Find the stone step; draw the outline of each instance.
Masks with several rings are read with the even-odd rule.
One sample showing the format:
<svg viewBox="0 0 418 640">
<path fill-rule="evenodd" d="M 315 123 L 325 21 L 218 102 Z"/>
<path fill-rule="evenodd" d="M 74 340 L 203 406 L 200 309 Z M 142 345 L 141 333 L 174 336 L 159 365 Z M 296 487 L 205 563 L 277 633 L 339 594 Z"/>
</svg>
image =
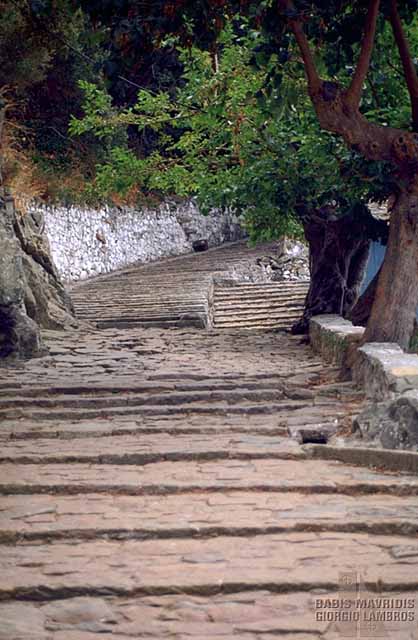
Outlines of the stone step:
<svg viewBox="0 0 418 640">
<path fill-rule="evenodd" d="M 133 309 L 138 310 L 138 305 L 140 305 L 141 312 L 146 312 L 153 311 L 156 309 L 161 309 L 161 301 L 155 300 L 151 302 L 137 301 L 130 301 L 126 303 L 114 300 L 106 303 L 104 300 L 100 303 L 89 305 L 85 302 L 79 304 L 79 308 L 83 308 L 87 311 L 93 312 L 98 309 L 105 311 L 112 311 L 114 312 L 119 309 Z M 201 302 L 194 299 L 188 304 L 184 299 L 182 301 L 176 300 L 172 302 L 168 301 L 164 308 L 169 309 L 180 309 L 186 311 L 197 308 L 204 310 L 206 307 L 206 302 L 203 298 Z"/>
<path fill-rule="evenodd" d="M 290 419 L 280 419 L 280 425 L 274 417 L 269 418 L 262 415 L 241 416 L 241 414 L 224 416 L 211 416 L 203 422 L 200 416 L 188 416 L 187 421 L 182 414 L 163 416 L 135 416 L 119 417 L 115 420 L 101 417 L 71 421 L 65 420 L 46 421 L 4 420 L 0 430 L 0 443 L 10 440 L 43 439 L 64 439 L 92 437 L 105 438 L 115 435 L 132 436 L 142 438 L 144 434 L 175 435 L 195 436 L 197 434 L 209 434 L 213 437 L 238 434 L 261 435 L 286 437 L 290 434 L 286 424 Z M 298 422 L 305 425 L 318 422 L 318 417 L 307 415 L 304 421 L 299 415 Z M 334 423 L 335 415 L 328 417 L 330 428 Z"/>
<path fill-rule="evenodd" d="M 308 287 L 307 283 L 294 282 L 296 283 L 268 283 L 223 287 L 215 284 L 211 306 L 211 314 L 212 322 L 215 328 L 224 329 L 228 328 L 233 329 L 245 328 L 254 330 L 258 329 L 275 328 L 279 329 L 288 328 L 299 318 L 302 312 Z"/>
<path fill-rule="evenodd" d="M 99 321 L 95 320 L 95 324 L 98 329 L 106 329 L 113 328 L 117 329 L 146 328 L 150 328 L 173 329 L 185 327 L 191 327 L 205 330 L 207 319 L 200 314 L 192 314 L 185 317 L 184 316 L 167 319 L 166 317 L 150 319 L 141 318 L 137 319 L 132 318 L 125 320 L 117 316 L 113 319 Z M 92 318 L 85 317 L 81 314 L 75 314 L 81 319 L 92 320 Z"/>
<path fill-rule="evenodd" d="M 249 640 L 317 640 L 336 640 L 340 636 L 355 638 L 360 625 L 362 638 L 369 637 L 372 612 L 367 608 L 360 610 L 362 623 L 338 623 L 337 631 L 318 608 L 318 602 L 322 605 L 340 599 L 342 594 L 337 590 L 323 590 L 322 593 L 288 590 L 281 594 L 279 588 L 266 590 L 262 584 L 257 588 L 240 592 L 229 583 L 227 591 L 218 586 L 210 591 L 206 588 L 186 596 L 182 594 L 121 597 L 114 596 L 78 597 L 51 601 L 25 602 L 20 601 L 0 603 L 0 614 L 6 634 L 1 640 L 90 640 L 99 634 L 112 640 L 122 640 L 144 637 L 154 640 L 165 638 L 181 638 L 193 640 L 229 640 L 234 637 Z M 378 630 L 382 637 L 393 630 L 392 638 L 399 640 L 414 640 L 415 616 L 414 621 L 387 623 Z M 416 593 L 412 591 L 392 592 L 382 591 L 381 597 L 390 605 L 386 614 L 399 615 L 400 611 L 390 604 L 397 601 L 409 603 L 416 603 Z M 362 600 L 373 599 L 379 603 L 379 593 L 362 593 Z M 402 608 L 409 614 L 406 603 Z"/>
<path fill-rule="evenodd" d="M 301 313 L 303 306 L 298 306 L 300 307 L 295 306 L 284 308 L 269 307 L 269 309 L 249 308 L 242 310 L 237 310 L 235 309 L 228 312 L 223 311 L 219 312 L 215 310 L 215 322 L 235 322 L 241 320 L 266 320 L 277 319 L 279 320 L 288 318 Z"/>
<path fill-rule="evenodd" d="M 251 329 L 255 330 L 258 329 L 262 330 L 269 329 L 275 329 L 288 330 L 292 323 L 294 323 L 300 316 L 300 314 L 294 314 L 280 320 L 276 319 L 271 319 L 236 321 L 222 320 L 224 319 L 214 321 L 214 327 L 217 329 Z"/>
<path fill-rule="evenodd" d="M 90 310 L 85 313 L 81 310 L 77 310 L 77 316 L 89 321 L 98 324 L 104 324 L 112 322 L 122 324 L 125 322 L 132 323 L 137 322 L 139 326 L 152 326 L 152 321 L 156 322 L 156 329 L 162 323 L 167 323 L 181 326 L 181 322 L 185 319 L 191 319 L 191 326 L 195 326 L 194 320 L 200 319 L 202 326 L 206 321 L 207 313 L 205 309 L 195 308 L 193 309 L 173 309 L 171 312 L 166 310 L 164 311 L 150 313 L 144 312 L 140 309 L 132 310 L 128 310 L 124 309 L 119 311 L 116 309 L 112 312 L 95 313 Z"/>
<path fill-rule="evenodd" d="M 33 420 L 71 420 L 90 419 L 100 417 L 112 419 L 128 416 L 144 417 L 149 416 L 177 416 L 250 415 L 277 415 L 278 420 L 282 419 L 283 413 L 293 412 L 301 409 L 306 412 L 312 410 L 313 406 L 325 415 L 334 411 L 336 416 L 341 414 L 334 409 L 335 403 L 325 398 L 317 401 L 283 399 L 272 402 L 261 400 L 255 403 L 255 399 L 241 400 L 235 404 L 221 401 L 212 402 L 198 401 L 180 402 L 176 404 L 169 399 L 165 404 L 156 404 L 156 398 L 151 398 L 149 404 L 143 402 L 143 398 L 134 399 L 129 403 L 123 402 L 121 407 L 116 397 L 100 402 L 100 398 L 92 402 L 87 398 L 82 398 L 78 404 L 76 400 L 72 403 L 70 398 L 62 403 L 38 409 L 36 402 L 23 407 L 0 408 L 0 417 L 1 421 L 18 419 Z"/>
<path fill-rule="evenodd" d="M 332 533 L 332 544 L 329 533 L 303 532 L 255 536 L 245 540 L 245 544 L 238 544 L 235 537 L 221 536 L 210 539 L 145 540 L 74 542 L 70 545 L 60 541 L 49 545 L 30 544 L 2 547 L 2 560 L 4 564 L 0 586 L 0 599 L 53 600 L 65 597 L 110 595 L 119 596 L 212 593 L 222 591 L 231 592 L 262 588 L 272 591 L 289 592 L 324 589 L 328 591 L 339 589 L 338 577 L 342 574 L 353 574 L 353 557 L 357 565 L 367 567 L 366 585 L 375 591 L 381 583 L 381 592 L 417 589 L 416 561 L 418 549 L 415 537 L 389 536 L 370 536 L 366 534 Z"/>
<path fill-rule="evenodd" d="M 45 493 L 53 495 L 63 495 L 93 493 L 114 493 L 118 495 L 159 495 L 200 491 L 219 491 L 225 493 L 236 491 L 296 492 L 310 494 L 319 493 L 353 495 L 376 494 L 388 494 L 400 496 L 418 496 L 418 476 L 374 472 L 366 468 L 319 460 L 293 460 L 273 459 L 229 460 L 226 466 L 224 460 L 214 461 L 195 460 L 178 462 L 174 461 L 157 462 L 140 466 L 132 465 L 92 464 L 15 464 L 5 463 L 1 464 L 0 495 Z"/>
<path fill-rule="evenodd" d="M 280 419 L 280 412 L 288 412 L 301 408 L 312 407 L 312 402 L 284 400 L 271 403 L 261 402 L 254 404 L 255 401 L 241 402 L 237 405 L 219 402 L 208 404 L 196 402 L 177 404 L 133 404 L 120 407 L 111 404 L 100 407 L 99 402 L 92 404 L 85 408 L 75 406 L 77 405 L 51 407 L 47 410 L 37 409 L 36 404 L 32 407 L 20 408 L 0 409 L 0 420 L 20 419 L 31 420 L 75 420 L 102 417 L 112 419 L 125 416 L 169 416 L 180 415 L 184 416 L 193 415 L 207 416 L 218 415 L 229 415 L 278 414 L 276 418 Z M 317 407 L 323 409 L 329 407 L 332 411 L 333 403 L 317 403 Z"/>
<path fill-rule="evenodd" d="M 45 408 L 68 407 L 79 408 L 139 406 L 152 404 L 164 406 L 175 405 L 182 405 L 188 403 L 210 403 L 219 401 L 234 404 L 245 402 L 280 400 L 284 398 L 284 393 L 282 389 L 262 389 L 252 390 L 244 388 L 231 390 L 210 390 L 190 392 L 182 392 L 175 390 L 165 394 L 153 393 L 149 394 L 121 393 L 113 393 L 109 395 L 98 394 L 93 396 L 77 395 L 72 394 L 68 396 L 64 394 L 47 397 L 41 395 L 37 397 L 2 398 L 0 413 L 3 409 L 16 408 Z M 312 403 L 305 400 L 305 404 Z"/>
<path fill-rule="evenodd" d="M 309 288 L 309 283 L 304 283 L 296 282 L 293 284 L 282 283 L 278 284 L 269 283 L 245 285 L 238 282 L 235 285 L 226 287 L 215 285 L 214 292 L 217 298 L 222 299 L 237 298 L 244 293 L 249 297 L 256 296 L 260 296 L 262 297 L 267 293 L 272 296 L 280 296 L 286 294 L 299 294 L 303 292 L 307 292 Z"/>
<path fill-rule="evenodd" d="M 149 322 L 153 320 L 166 321 L 178 321 L 185 317 L 185 316 L 190 317 L 202 315 L 206 316 L 206 308 L 195 307 L 194 309 L 183 309 L 181 308 L 170 311 L 155 311 L 147 313 L 147 312 L 141 309 L 136 309 L 130 310 L 125 308 L 120 310 L 116 308 L 110 312 L 103 311 L 99 316 L 90 310 L 84 314 L 84 317 L 88 317 L 99 322 L 104 322 L 109 320 L 132 321 L 136 320 L 139 322 Z"/>
<path fill-rule="evenodd" d="M 213 307 L 217 313 L 223 312 L 228 313 L 232 311 L 238 312 L 241 309 L 245 310 L 249 309 L 260 310 L 268 310 L 272 308 L 300 307 L 303 306 L 303 302 L 301 298 L 293 298 L 283 297 L 274 299 L 265 297 L 254 300 L 248 300 L 250 299 L 240 297 L 240 299 L 227 301 L 220 303 L 216 301 L 214 302 Z"/>
<path fill-rule="evenodd" d="M 44 395 L 50 396 L 78 396 L 83 397 L 100 396 L 106 394 L 157 394 L 169 392 L 205 392 L 236 391 L 242 389 L 250 391 L 265 391 L 269 390 L 276 391 L 283 388 L 284 380 L 278 376 L 273 376 L 260 381 L 259 379 L 243 378 L 217 379 L 213 377 L 210 381 L 206 379 L 199 381 L 164 379 L 157 381 L 145 381 L 138 382 L 134 380 L 127 384 L 104 384 L 62 385 L 40 386 L 12 385 L 6 386 L 2 384 L 0 390 L 0 395 L 2 406 L 15 398 L 39 398 Z M 353 383 L 341 383 L 341 385 L 327 385 L 324 391 L 331 393 L 346 389 L 354 389 Z"/>
<path fill-rule="evenodd" d="M 0 501 L 0 544 L 20 542 L 24 540 L 97 539 L 141 539 L 209 537 L 215 535 L 243 536 L 247 537 L 269 533 L 304 531 L 331 531 L 387 535 L 414 536 L 418 530 L 418 506 L 416 497 L 400 497 L 385 495 L 347 495 L 311 494 L 308 501 L 305 493 L 292 493 L 291 504 L 287 493 L 253 492 L 242 491 L 227 495 L 212 492 L 204 493 L 161 495 L 157 500 L 152 496 L 114 496 L 102 494 L 85 494 L 81 496 L 33 495 L 1 496 Z"/>
<path fill-rule="evenodd" d="M 62 441 L 58 450 L 56 439 L 16 440 L 1 440 L 0 463 L 33 464 L 52 464 L 75 463 L 130 465 L 143 465 L 167 460 L 178 461 L 190 460 L 267 458 L 294 459 L 307 457 L 296 442 L 287 438 L 252 434 L 218 434 L 216 438 L 207 434 L 196 434 L 192 441 L 188 435 L 177 435 L 165 434 L 163 439 L 160 433 L 143 433 L 141 437 L 125 435 L 113 436 L 99 439 L 92 437 L 66 439 Z"/>
</svg>

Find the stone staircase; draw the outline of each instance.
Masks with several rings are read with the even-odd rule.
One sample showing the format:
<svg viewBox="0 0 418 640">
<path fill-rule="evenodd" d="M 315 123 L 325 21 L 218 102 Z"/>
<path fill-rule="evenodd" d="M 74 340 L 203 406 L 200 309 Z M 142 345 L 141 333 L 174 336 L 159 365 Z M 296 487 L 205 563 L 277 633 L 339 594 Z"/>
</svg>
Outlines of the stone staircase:
<svg viewBox="0 0 418 640">
<path fill-rule="evenodd" d="M 231 286 L 214 285 L 212 304 L 212 318 L 213 326 L 218 329 L 234 329 L 238 328 L 249 329 L 287 329 L 300 318 L 303 310 L 304 302 L 308 289 L 309 283 L 293 281 L 289 282 L 253 284 L 239 284 Z"/>
<path fill-rule="evenodd" d="M 45 333 L 49 354 L 0 371 L 0 640 L 120 640 L 128 638 L 211 640 L 274 640 L 336 640 L 342 637 L 369 638 L 367 622 L 336 624 L 318 614 L 334 612 L 327 603 L 343 598 L 376 598 L 390 603 L 378 613 L 397 609 L 390 601 L 414 602 L 413 615 L 418 607 L 418 476 L 383 471 L 314 457 L 299 442 L 346 429 L 362 405 L 363 395 L 351 382 L 341 382 L 338 370 L 328 367 L 298 337 L 279 332 L 220 327 L 223 315 L 218 315 L 210 331 L 174 326 L 187 313 L 208 313 L 207 291 L 198 304 L 199 282 L 211 288 L 214 265 L 224 274 L 224 267 L 255 251 L 234 245 L 214 252 L 133 268 L 78 285 L 74 290 L 79 314 L 97 324 L 113 324 L 102 330 L 87 324 L 74 331 Z M 235 312 L 248 304 L 252 315 L 260 308 L 256 285 L 246 296 L 222 295 L 224 284 L 211 297 L 218 313 L 227 302 Z M 416 619 L 386 625 L 379 637 L 416 640 Z M 364 590 L 347 593 L 347 577 Z M 194 292 L 185 306 L 189 284 Z M 142 306 L 148 294 L 150 309 Z"/>
<path fill-rule="evenodd" d="M 94 322 L 98 328 L 127 328 L 137 326 L 166 328 L 184 326 L 226 328 L 288 328 L 301 314 L 308 284 L 296 282 L 250 284 L 233 287 L 213 284 L 220 277 L 227 280 L 233 269 L 254 263 L 257 258 L 276 250 L 275 242 L 249 248 L 244 241 L 227 245 L 201 253 L 167 259 L 154 263 L 137 265 L 74 285 L 71 292 L 77 315 L 80 319 Z"/>
</svg>

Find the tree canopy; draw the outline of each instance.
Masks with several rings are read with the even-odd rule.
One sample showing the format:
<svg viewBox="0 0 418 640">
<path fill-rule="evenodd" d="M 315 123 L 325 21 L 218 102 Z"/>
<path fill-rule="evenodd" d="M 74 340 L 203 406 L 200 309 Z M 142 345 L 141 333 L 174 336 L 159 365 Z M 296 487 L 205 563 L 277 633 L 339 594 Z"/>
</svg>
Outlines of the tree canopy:
<svg viewBox="0 0 418 640">
<path fill-rule="evenodd" d="M 368 200 L 383 201 L 391 194 L 394 203 L 387 255 L 379 281 L 367 334 L 370 339 L 392 339 L 405 345 L 410 335 L 418 294 L 418 249 L 415 199 L 418 193 L 418 82 L 415 57 L 418 43 L 417 0 L 335 0 L 331 2 L 308 2 L 304 0 L 196 0 L 177 0 L 136 3 L 132 0 L 31 0 L 8 0 L 4 4 L 0 55 L 21 46 L 21 56 L 12 56 L 2 68 L 3 80 L 11 97 L 8 120 L 16 125 L 18 143 L 44 175 L 77 174 L 78 183 L 70 182 L 69 198 L 81 193 L 83 198 L 135 203 L 151 198 L 196 196 L 204 209 L 214 206 L 232 207 L 243 214 L 252 239 L 265 239 L 286 233 L 314 235 L 307 230 L 308 220 L 331 222 L 362 212 L 366 221 Z M 386 299 L 393 278 L 399 289 L 407 283 L 408 305 L 402 305 L 403 317 L 393 322 L 401 300 L 393 295 L 388 305 Z M 369 240 L 377 234 L 368 223 L 357 228 Z M 347 277 L 348 262 L 337 274 L 339 279 Z M 23 109 L 14 107 L 15 100 L 22 101 Z M 66 197 L 61 188 L 56 197 Z"/>
</svg>

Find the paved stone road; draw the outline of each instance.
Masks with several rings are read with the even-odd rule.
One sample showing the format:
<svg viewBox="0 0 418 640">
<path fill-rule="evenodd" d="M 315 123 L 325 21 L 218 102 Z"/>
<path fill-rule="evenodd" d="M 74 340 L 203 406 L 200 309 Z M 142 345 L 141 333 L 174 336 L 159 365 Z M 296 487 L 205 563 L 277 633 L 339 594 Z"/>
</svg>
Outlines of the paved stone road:
<svg viewBox="0 0 418 640">
<path fill-rule="evenodd" d="M 363 400 L 350 383 L 337 381 L 337 372 L 324 366 L 301 340 L 280 333 L 137 327 L 123 330 L 85 328 L 71 334 L 47 334 L 51 354 L 16 369 L 0 369 L 0 567 L 0 640 L 77 640 L 151 638 L 272 640 L 278 638 L 302 640 L 379 637 L 418 639 L 418 478 L 308 458 L 292 435 L 298 430 L 342 428 Z M 331 599 L 352 597 L 349 585 L 340 593 L 341 576 L 353 580 L 356 573 L 362 577 L 360 636 L 357 622 L 331 622 L 342 610 L 333 606 Z M 369 616 L 375 611 L 394 614 L 383 628 Z"/>
</svg>

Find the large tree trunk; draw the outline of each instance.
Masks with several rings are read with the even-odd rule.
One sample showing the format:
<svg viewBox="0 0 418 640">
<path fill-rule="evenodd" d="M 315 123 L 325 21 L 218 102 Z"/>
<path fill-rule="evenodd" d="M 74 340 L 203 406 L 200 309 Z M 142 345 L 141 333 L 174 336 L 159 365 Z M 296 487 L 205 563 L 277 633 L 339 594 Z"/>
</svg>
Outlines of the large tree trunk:
<svg viewBox="0 0 418 640">
<path fill-rule="evenodd" d="M 351 320 L 354 325 L 359 326 L 366 326 L 370 317 L 371 311 L 376 293 L 378 278 L 381 270 L 379 270 L 360 297 L 350 313 L 346 317 Z"/>
<path fill-rule="evenodd" d="M 380 271 L 375 296 L 365 334 L 364 341 L 369 342 L 394 342 L 407 350 L 412 335 L 418 301 L 418 183 L 414 185 L 400 194 L 391 212 L 389 238 L 384 261 Z"/>
<path fill-rule="evenodd" d="M 309 321 L 312 316 L 322 314 L 337 314 L 345 317 L 350 313 L 358 298 L 368 259 L 371 237 L 369 225 L 371 216 L 365 215 L 363 220 L 361 216 L 353 217 L 352 215 L 331 219 L 317 215 L 304 217 L 303 224 L 310 251 L 310 285 L 305 302 L 305 306 L 302 318 L 292 327 L 292 333 L 300 334 L 308 331 Z"/>
</svg>

